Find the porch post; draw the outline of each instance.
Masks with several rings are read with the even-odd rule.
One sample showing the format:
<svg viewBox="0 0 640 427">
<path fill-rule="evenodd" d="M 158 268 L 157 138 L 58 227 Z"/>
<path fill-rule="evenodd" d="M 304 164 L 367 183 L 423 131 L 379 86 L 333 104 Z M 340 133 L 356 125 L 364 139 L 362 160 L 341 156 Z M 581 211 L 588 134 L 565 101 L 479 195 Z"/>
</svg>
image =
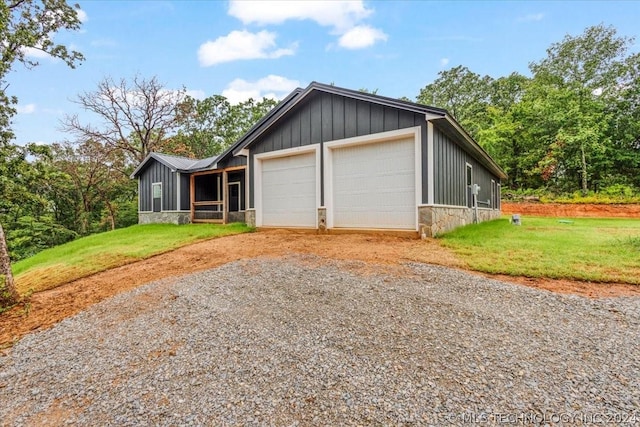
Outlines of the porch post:
<svg viewBox="0 0 640 427">
<path fill-rule="evenodd" d="M 192 223 L 194 222 L 195 214 L 194 210 L 195 194 L 195 178 L 193 174 L 191 174 L 190 177 L 190 222 Z"/>
<path fill-rule="evenodd" d="M 223 193 L 222 191 L 223 197 L 223 224 L 227 224 L 227 220 L 228 202 L 227 203 L 228 196 L 228 175 L 226 170 L 223 170 Z"/>
</svg>

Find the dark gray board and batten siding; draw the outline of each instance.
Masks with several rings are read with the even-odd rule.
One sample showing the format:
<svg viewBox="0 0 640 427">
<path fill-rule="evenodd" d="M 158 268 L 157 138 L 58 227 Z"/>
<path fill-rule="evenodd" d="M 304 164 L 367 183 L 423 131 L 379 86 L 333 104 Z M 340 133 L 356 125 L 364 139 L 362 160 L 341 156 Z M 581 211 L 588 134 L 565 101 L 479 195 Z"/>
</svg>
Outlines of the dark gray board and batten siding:
<svg viewBox="0 0 640 427">
<path fill-rule="evenodd" d="M 321 92 L 311 95 L 293 110 L 288 112 L 273 128 L 263 134 L 251 147 L 249 160 L 253 166 L 254 155 L 278 150 L 328 142 L 342 139 L 419 126 L 422 128 L 422 151 L 426 154 L 426 123 L 424 114 L 411 112 L 325 92 Z M 249 167 L 250 206 L 255 208 L 253 168 Z M 425 161 L 422 172 L 423 188 L 427 188 L 427 170 Z M 321 179 L 321 204 L 324 205 L 324 185 Z M 321 149 L 321 176 L 323 176 L 323 153 Z M 426 201 L 427 194 L 423 191 L 423 197 Z"/>
<path fill-rule="evenodd" d="M 180 186 L 181 184 L 180 191 L 180 210 L 190 210 L 190 174 L 186 174 L 182 173 L 180 176 Z"/>
<path fill-rule="evenodd" d="M 434 201 L 436 205 L 466 206 L 467 200 L 466 187 L 466 163 L 471 164 L 473 173 L 473 182 L 481 187 L 478 197 L 478 202 L 485 202 L 491 198 L 491 179 L 500 184 L 500 178 L 493 174 L 468 153 L 466 152 L 441 130 L 434 126 Z M 486 204 L 479 204 L 479 207 L 490 207 Z"/>
<path fill-rule="evenodd" d="M 172 171 L 170 168 L 155 160 L 152 160 L 139 177 L 139 191 L 140 211 L 145 212 L 152 211 L 152 183 L 162 182 L 162 211 L 172 211 L 179 210 L 176 205 L 177 191 L 177 173 Z M 182 210 L 189 210 L 189 176 L 186 174 L 181 174 L 180 181 L 180 190 L 181 206 Z"/>
</svg>

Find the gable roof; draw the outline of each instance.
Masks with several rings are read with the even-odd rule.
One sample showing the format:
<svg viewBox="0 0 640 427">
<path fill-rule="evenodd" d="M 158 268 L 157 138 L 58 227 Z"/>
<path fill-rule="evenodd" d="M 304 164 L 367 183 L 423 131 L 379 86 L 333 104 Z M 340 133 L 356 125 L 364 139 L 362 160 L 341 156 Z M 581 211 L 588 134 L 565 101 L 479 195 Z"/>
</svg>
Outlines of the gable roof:
<svg viewBox="0 0 640 427">
<path fill-rule="evenodd" d="M 162 163 L 175 172 L 184 172 L 188 173 L 216 169 L 220 162 L 232 156 L 242 155 L 242 150 L 247 148 L 291 110 L 314 92 L 322 92 L 339 95 L 354 99 L 426 115 L 424 120 L 429 120 L 443 130 L 468 152 L 482 164 L 502 179 L 508 177 L 504 171 L 475 140 L 471 137 L 453 117 L 444 109 L 359 91 L 319 83 L 314 81 L 305 88 L 297 88 L 293 91 L 264 116 L 239 139 L 220 155 L 199 160 L 159 153 L 150 153 L 130 176 L 135 179 L 145 168 L 147 164 L 152 158 Z"/>
<path fill-rule="evenodd" d="M 253 127 L 235 144 L 227 151 L 239 156 L 242 149 L 247 148 L 276 123 L 293 108 L 314 92 L 322 92 L 339 95 L 358 100 L 426 115 L 425 119 L 431 121 L 440 127 L 453 137 L 457 142 L 486 167 L 501 178 L 506 178 L 506 173 L 488 154 L 461 126 L 445 109 L 438 108 L 416 103 L 334 86 L 316 82 L 312 82 L 304 89 L 297 89 L 280 103 L 272 111 Z"/>
<path fill-rule="evenodd" d="M 277 115 L 279 117 L 281 111 L 293 102 L 299 95 L 305 91 L 303 88 L 296 88 L 288 95 L 283 99 L 254 125 L 237 141 L 233 144 L 218 157 L 217 162 L 224 160 L 232 155 L 239 155 L 240 151 L 247 145 L 247 139 L 251 137 L 256 131 L 274 120 Z"/>
<path fill-rule="evenodd" d="M 166 154 L 156 152 L 152 152 L 140 163 L 130 176 L 132 178 L 136 178 L 147 166 L 152 159 L 168 167 L 173 172 L 189 173 L 208 168 L 215 164 L 218 156 L 206 158 L 201 160 Z"/>
</svg>

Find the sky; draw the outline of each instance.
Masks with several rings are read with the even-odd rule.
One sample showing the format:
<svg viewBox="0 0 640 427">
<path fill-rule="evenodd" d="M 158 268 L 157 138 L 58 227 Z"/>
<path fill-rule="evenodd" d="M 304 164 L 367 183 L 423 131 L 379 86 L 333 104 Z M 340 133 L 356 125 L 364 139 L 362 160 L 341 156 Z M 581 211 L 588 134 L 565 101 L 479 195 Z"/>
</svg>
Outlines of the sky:
<svg viewBox="0 0 640 427">
<path fill-rule="evenodd" d="M 297 87 L 304 87 L 313 81 L 354 89 L 376 90 L 381 96 L 415 98 L 422 88 L 436 79 L 439 72 L 462 64 L 476 73 L 497 78 L 515 72 L 530 75 L 528 65 L 545 57 L 547 48 L 567 35 L 579 35 L 589 26 L 602 24 L 615 26 L 621 36 L 640 37 L 640 1 L 308 1 L 106 1 L 80 1 L 81 31 L 57 33 L 55 40 L 83 53 L 85 61 L 75 69 L 31 49 L 28 53 L 41 64 L 31 70 L 17 64 L 7 79 L 7 93 L 19 97 L 18 113 L 13 122 L 17 144 L 73 141 L 73 136 L 61 131 L 61 121 L 65 116 L 77 114 L 82 122 L 98 125 L 100 120 L 81 109 L 74 99 L 81 93 L 95 91 L 99 82 L 106 77 L 131 80 L 135 75 L 149 79 L 155 76 L 169 91 L 185 87 L 191 96 L 201 99 L 216 94 L 224 95 L 233 103 L 264 96 L 281 99 Z M 631 51 L 640 51 L 640 41 L 635 41 Z"/>
</svg>

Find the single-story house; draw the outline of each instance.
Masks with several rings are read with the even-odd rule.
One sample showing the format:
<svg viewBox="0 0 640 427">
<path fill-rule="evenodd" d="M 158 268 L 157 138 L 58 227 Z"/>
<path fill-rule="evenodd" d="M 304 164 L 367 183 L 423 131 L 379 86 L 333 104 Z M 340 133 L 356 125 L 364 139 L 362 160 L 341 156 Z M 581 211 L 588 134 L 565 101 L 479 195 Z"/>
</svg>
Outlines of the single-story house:
<svg viewBox="0 0 640 427">
<path fill-rule="evenodd" d="M 132 178 L 138 178 L 140 223 L 159 222 L 245 222 L 252 226 L 318 229 L 322 231 L 353 229 L 404 230 L 431 236 L 468 223 L 496 218 L 500 216 L 500 185 L 506 174 L 445 110 L 409 102 L 313 82 L 305 89 L 296 89 L 220 156 L 199 160 L 152 153 L 133 171 Z"/>
</svg>

